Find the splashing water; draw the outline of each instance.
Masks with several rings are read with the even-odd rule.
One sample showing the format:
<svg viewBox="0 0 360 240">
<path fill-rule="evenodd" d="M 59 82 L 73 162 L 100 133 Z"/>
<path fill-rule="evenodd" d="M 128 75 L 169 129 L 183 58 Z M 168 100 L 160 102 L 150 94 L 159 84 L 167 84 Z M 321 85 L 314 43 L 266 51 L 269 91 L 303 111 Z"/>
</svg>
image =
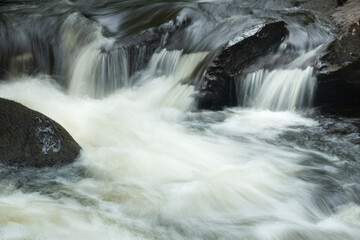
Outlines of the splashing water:
<svg viewBox="0 0 360 240">
<path fill-rule="evenodd" d="M 178 106 L 187 106 L 192 97 L 188 94 L 183 95 L 185 85 L 178 85 L 170 80 L 176 76 L 155 79 L 134 90 L 122 90 L 103 100 L 87 100 L 66 94 L 47 79 L 22 79 L 11 84 L 2 84 L 0 88 L 1 96 L 16 100 L 55 119 L 66 128 L 83 147 L 80 165 L 85 166 L 92 177 L 71 181 L 68 174 L 57 176 L 50 185 L 39 175 L 30 172 L 31 176 L 39 178 L 41 193 L 20 193 L 10 179 L 1 184 L 2 192 L 0 203 L 1 221 L 0 233 L 3 239 L 19 239 L 31 236 L 42 239 L 99 239 L 105 237 L 109 239 L 194 239 L 232 238 L 277 239 L 295 239 L 297 235 L 310 240 L 315 236 L 325 239 L 351 239 L 358 234 L 356 217 L 349 226 L 345 210 L 335 215 L 325 213 L 316 207 L 311 196 L 317 186 L 297 177 L 314 169 L 301 164 L 313 158 L 312 151 L 298 150 L 274 145 L 273 141 L 286 132 L 295 133 L 305 128 L 316 128 L 319 123 L 290 112 L 262 112 L 238 110 L 229 114 L 225 121 L 213 122 L 206 126 L 206 113 L 186 113 L 186 108 L 174 108 Z M 195 118 L 206 131 L 200 131 L 187 127 L 186 120 Z M 188 58 L 200 58 L 204 56 L 183 56 L 182 65 L 192 65 Z M 22 182 L 22 175 L 14 178 Z M 28 187 L 33 190 L 36 183 Z"/>
<path fill-rule="evenodd" d="M 0 240 L 41 239 L 97 240 L 102 239 L 177 239 L 326 240 L 357 240 L 360 235 L 359 185 L 360 179 L 359 149 L 356 123 L 347 119 L 331 119 L 318 115 L 312 118 L 304 116 L 302 110 L 310 107 L 316 83 L 313 57 L 318 53 L 316 41 L 326 42 L 328 37 L 318 25 L 297 26 L 287 14 L 299 10 L 291 2 L 267 1 L 182 2 L 119 1 L 93 2 L 71 1 L 56 9 L 61 16 L 66 15 L 60 25 L 60 51 L 63 55 L 61 71 L 66 84 L 58 85 L 58 76 L 47 73 L 23 77 L 21 68 L 6 81 L 0 82 L 0 96 L 17 101 L 52 118 L 66 128 L 83 149 L 80 158 L 75 164 L 59 169 L 26 169 L 15 172 L 0 166 Z M 208 55 L 229 37 L 237 27 L 251 29 L 252 25 L 263 24 L 263 18 L 269 15 L 288 20 L 297 31 L 292 31 L 286 43 L 296 45 L 294 52 L 300 56 L 291 63 L 272 70 L 262 69 L 238 78 L 239 104 L 248 108 L 238 107 L 216 112 L 196 110 L 194 101 L 195 87 L 185 83 Z M 102 29 L 93 19 L 106 25 L 115 37 L 129 34 L 138 26 L 157 23 L 159 19 L 150 17 L 161 15 L 165 8 L 200 17 L 193 20 L 191 26 L 175 37 L 181 45 L 189 45 L 185 50 L 157 49 L 144 64 L 147 49 L 140 49 L 135 57 L 123 47 L 109 49 L 116 39 L 103 37 Z M 67 4 L 83 11 L 92 21 L 64 9 Z M 138 25 L 124 28 L 136 18 Z M 335 126 L 339 132 L 350 134 L 341 135 L 328 126 Z M 41 11 L 54 9 L 52 3 Z M 135 60 L 141 67 L 136 67 L 130 58 Z M 28 11 L 20 7 L 16 11 Z"/>
</svg>

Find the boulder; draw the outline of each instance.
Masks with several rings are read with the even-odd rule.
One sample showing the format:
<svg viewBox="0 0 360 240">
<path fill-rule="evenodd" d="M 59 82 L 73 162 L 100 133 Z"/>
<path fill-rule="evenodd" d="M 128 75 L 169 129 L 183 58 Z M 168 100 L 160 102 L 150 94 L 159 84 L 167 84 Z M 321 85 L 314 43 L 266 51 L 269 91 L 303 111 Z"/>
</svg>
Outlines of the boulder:
<svg viewBox="0 0 360 240">
<path fill-rule="evenodd" d="M 260 57 L 268 54 L 276 49 L 280 44 L 288 32 L 284 21 L 268 23 L 258 29 L 256 29 L 250 37 L 243 37 L 239 36 L 232 40 L 227 45 L 222 47 L 216 56 L 210 56 L 211 59 L 205 69 L 205 74 L 204 78 L 198 86 L 199 94 L 197 97 L 198 105 L 198 109 L 204 109 L 219 110 L 225 107 L 237 105 L 236 91 L 235 86 L 235 76 L 239 74 L 242 70 L 249 66 Z"/>
<path fill-rule="evenodd" d="M 32 167 L 36 168 L 62 166 L 73 162 L 78 156 L 80 151 L 80 147 L 77 143 L 64 128 L 54 121 L 42 114 L 32 110 L 16 102 L 0 98 L 0 163 L 7 166 L 22 167 Z"/>
<path fill-rule="evenodd" d="M 360 112 L 360 31 L 360 0 L 352 0 L 343 6 L 337 8 L 331 17 L 336 24 L 338 31 L 335 39 L 328 47 L 324 56 L 320 59 L 323 66 L 318 75 L 318 87 L 315 102 L 316 106 L 323 106 L 327 108 L 342 112 Z"/>
</svg>

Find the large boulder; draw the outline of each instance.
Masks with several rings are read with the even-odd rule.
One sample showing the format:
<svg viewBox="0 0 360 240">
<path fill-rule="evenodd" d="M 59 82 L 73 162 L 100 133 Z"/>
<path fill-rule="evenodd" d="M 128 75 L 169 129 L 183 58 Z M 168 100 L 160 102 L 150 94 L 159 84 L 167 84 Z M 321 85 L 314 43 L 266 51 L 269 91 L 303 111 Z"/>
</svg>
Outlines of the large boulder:
<svg viewBox="0 0 360 240">
<path fill-rule="evenodd" d="M 360 0 L 352 0 L 343 6 L 336 9 L 331 18 L 336 24 L 338 31 L 337 35 L 333 42 L 329 45 L 325 55 L 321 59 L 323 66 L 318 76 L 318 84 L 317 95 L 315 101 L 316 105 L 320 106 L 324 106 L 331 110 L 350 113 L 353 112 L 357 114 L 360 112 L 360 33 Z"/>
<path fill-rule="evenodd" d="M 64 128 L 54 121 L 42 114 L 32 110 L 16 102 L 0 98 L 0 163 L 7 166 L 24 167 L 49 167 L 60 166 L 71 163 L 79 156 L 80 147 Z"/>
<path fill-rule="evenodd" d="M 235 81 L 235 76 L 239 74 L 242 70 L 251 65 L 256 59 L 273 51 L 278 47 L 288 32 L 285 22 L 281 21 L 266 24 L 262 27 L 253 32 L 252 36 L 238 37 L 231 41 L 219 51 L 217 55 L 211 56 L 212 60 L 207 66 L 205 76 L 198 88 L 199 92 L 199 96 L 197 96 L 198 104 L 198 108 L 203 109 L 219 110 L 225 107 L 238 105 L 237 104 Z"/>
</svg>

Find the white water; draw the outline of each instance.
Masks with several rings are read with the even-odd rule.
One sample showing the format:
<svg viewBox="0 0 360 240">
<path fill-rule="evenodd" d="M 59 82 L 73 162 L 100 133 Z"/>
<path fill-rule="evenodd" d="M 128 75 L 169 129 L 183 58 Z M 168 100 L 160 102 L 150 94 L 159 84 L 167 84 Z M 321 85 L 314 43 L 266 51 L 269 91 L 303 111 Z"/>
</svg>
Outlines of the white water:
<svg viewBox="0 0 360 240">
<path fill-rule="evenodd" d="M 243 78 L 237 78 L 238 94 L 238 103 L 243 106 L 250 107 L 254 107 L 260 109 L 268 109 L 277 111 L 294 110 L 298 109 L 309 108 L 311 105 L 316 86 L 316 79 L 313 75 L 313 67 L 308 67 L 305 69 L 301 69 L 297 68 L 293 69 L 278 69 L 270 71 L 261 69 L 256 72 L 248 74 Z"/>
<path fill-rule="evenodd" d="M 288 64 L 282 67 L 273 70 L 261 69 L 255 72 L 237 76 L 235 81 L 239 106 L 255 108 L 261 110 L 284 111 L 304 110 L 310 108 L 316 91 L 316 84 L 317 80 L 314 73 L 314 68 L 308 64 L 315 62 L 316 58 L 324 49 L 324 45 L 319 45 L 319 46 L 309 51 L 305 52 Z M 284 44 L 279 48 L 286 48 L 286 44 Z"/>
<path fill-rule="evenodd" d="M 239 106 L 255 108 L 261 110 L 284 111 L 304 110 L 311 108 L 316 88 L 317 80 L 315 76 L 314 69 L 310 64 L 315 62 L 317 57 L 324 49 L 324 45 L 319 45 L 319 46 L 309 51 L 305 52 L 288 64 L 282 67 L 273 70 L 261 69 L 257 71 L 236 77 L 235 82 L 237 90 L 238 104 Z M 286 48 L 286 44 L 283 44 L 279 49 Z"/>
<path fill-rule="evenodd" d="M 95 23 L 89 23 L 87 19 L 76 14 L 71 14 L 62 25 L 62 37 L 64 57 L 67 61 L 63 71 L 68 80 L 68 86 L 70 94 L 81 96 L 86 96 L 96 98 L 101 98 L 110 94 L 122 87 L 128 88 L 134 85 L 134 81 L 131 77 L 131 68 L 135 70 L 139 69 L 139 65 L 143 64 L 145 60 L 146 46 L 136 47 L 137 52 L 129 53 L 129 50 L 124 47 L 120 47 L 111 49 L 114 44 L 115 40 L 106 38 L 102 35 L 100 26 Z"/>
<path fill-rule="evenodd" d="M 246 93 L 241 101 L 253 109 L 234 108 L 223 112 L 194 112 L 194 87 L 181 83 L 209 53 L 184 54 L 180 51 L 164 51 L 154 54 L 147 67 L 138 77 L 136 84 L 130 82 L 126 52 L 121 50 L 105 55 L 98 49 L 113 41 L 102 38 L 97 30 L 93 35 L 94 25 L 85 30 L 82 23 L 76 29 L 77 19 L 74 15 L 64 27 L 64 40 L 65 59 L 69 60 L 64 70 L 69 80 L 69 90 L 62 89 L 49 76 L 21 77 L 0 85 L 0 96 L 17 101 L 50 117 L 65 127 L 84 149 L 77 164 L 87 169 L 91 175 L 72 182 L 70 176 L 54 178 L 51 183 L 37 175 L 24 181 L 43 181 L 47 191 L 42 192 L 35 188 L 25 191 L 15 183 L 0 181 L 0 239 L 9 240 L 33 239 L 38 240 L 161 239 L 185 239 L 318 240 L 358 240 L 360 235 L 360 207 L 354 203 L 344 205 L 325 211 L 319 208 L 313 197 L 318 189 L 317 184 L 301 179 L 302 173 L 315 169 L 302 163 L 313 160 L 313 151 L 283 146 L 275 141 L 286 132 L 301 133 L 302 129 L 319 126 L 317 122 L 290 111 L 282 112 L 278 110 L 292 110 L 308 106 L 315 86 L 311 67 L 303 69 L 296 65 L 289 69 L 269 71 L 261 70 L 247 76 L 240 90 Z M 321 171 L 334 173 L 334 168 L 329 167 Z M 96 100 L 88 97 L 103 97 Z M 326 153 L 320 153 L 329 158 Z"/>
<path fill-rule="evenodd" d="M 83 148 L 79 164 L 91 171 L 91 177 L 72 182 L 62 178 L 55 180 L 63 184 L 53 192 L 61 192 L 70 197 L 53 198 L 52 194 L 24 193 L 9 186 L 0 185 L 2 190 L 0 197 L 0 239 L 67 239 L 71 240 L 114 239 L 312 239 L 356 239 L 360 235 L 358 205 L 344 206 L 334 214 L 322 212 L 313 204 L 311 196 L 316 186 L 297 177 L 307 168 L 300 164 L 311 157 L 306 151 L 298 151 L 268 143 L 286 131 L 296 131 L 300 127 L 317 126 L 316 122 L 291 112 L 276 112 L 235 109 L 231 112 L 224 112 L 226 119 L 209 125 L 204 132 L 187 127 L 184 121 L 189 118 L 201 119 L 212 113 L 192 113 L 194 88 L 180 83 L 183 78 L 187 77 L 207 53 L 183 55 L 180 51 L 169 52 L 165 50 L 154 55 L 148 67 L 141 76 L 138 86 L 132 89 L 121 89 L 100 101 L 66 93 L 50 79 L 44 76 L 33 78 L 14 79 L 12 83 L 1 83 L 0 96 L 15 100 L 54 119 L 67 129 Z"/>
</svg>

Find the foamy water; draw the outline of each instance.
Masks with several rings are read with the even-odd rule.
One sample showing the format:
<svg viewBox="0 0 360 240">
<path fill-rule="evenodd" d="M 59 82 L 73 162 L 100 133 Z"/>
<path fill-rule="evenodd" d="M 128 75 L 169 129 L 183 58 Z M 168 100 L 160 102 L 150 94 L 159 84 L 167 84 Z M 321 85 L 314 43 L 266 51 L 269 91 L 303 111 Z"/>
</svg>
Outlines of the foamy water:
<svg viewBox="0 0 360 240">
<path fill-rule="evenodd" d="M 360 167 L 356 162 L 359 150 L 355 134 L 342 135 L 337 132 L 355 131 L 356 127 L 346 119 L 327 119 L 310 108 L 316 85 L 314 62 L 322 43 L 328 40 L 328 32 L 317 26 L 300 26 L 289 20 L 290 35 L 283 41 L 290 46 L 290 53 L 298 56 L 285 66 L 271 70 L 261 69 L 243 76 L 237 83 L 239 106 L 216 112 L 197 110 L 194 97 L 197 93 L 193 85 L 184 84 L 208 55 L 231 37 L 235 37 L 233 43 L 254 32 L 264 22 L 261 17 L 251 15 L 247 8 L 255 8 L 258 15 L 263 7 L 274 6 L 272 14 L 287 19 L 281 12 L 292 5 L 287 3 L 239 2 L 237 6 L 199 1 L 198 18 L 178 38 L 189 45 L 187 50 L 175 50 L 157 49 L 144 68 L 131 75 L 129 53 L 120 47 L 108 51 L 116 39 L 103 37 L 99 23 L 89 21 L 80 14 L 69 13 L 59 25 L 60 45 L 63 61 L 61 72 L 64 82 L 61 86 L 53 78 L 59 77 L 43 74 L 24 76 L 14 67 L 7 81 L 0 82 L 0 97 L 14 100 L 55 120 L 65 128 L 83 148 L 75 164 L 58 169 L 14 169 L 0 168 L 0 240 L 64 240 L 132 239 L 157 240 L 181 239 L 302 240 L 358 240 L 360 235 L 360 212 L 358 187 Z M 116 36 L 122 36 L 127 29 L 120 29 L 127 17 L 132 20 L 133 15 L 125 11 L 122 2 L 114 2 L 111 13 L 94 17 Z M 137 64 L 145 64 L 145 55 L 139 54 Z M 187 17 L 188 11 L 183 11 L 177 18 Z M 20 68 L 27 61 L 18 58 Z M 141 27 L 147 20 L 137 19 Z M 270 13 L 265 9 L 263 18 Z M 235 31 L 246 30 L 244 35 Z M 334 132 L 329 126 L 340 129 Z"/>
<path fill-rule="evenodd" d="M 187 127 L 184 121 L 195 113 L 188 112 L 192 98 L 190 93 L 182 95 L 189 86 L 176 84 L 176 74 L 155 79 L 135 89 L 123 89 L 102 100 L 89 99 L 67 94 L 50 79 L 43 77 L 18 79 L 11 83 L 0 84 L 0 93 L 2 97 L 13 99 L 54 119 L 66 128 L 84 149 L 77 163 L 86 168 L 92 175 L 74 182 L 64 178 L 58 179 L 61 186 L 50 190 L 49 194 L 26 193 L 10 188 L 0 199 L 0 231 L 2 239 L 55 239 L 213 239 L 356 239 L 359 233 L 356 211 L 346 210 L 346 205 L 334 214 L 326 214 L 314 205 L 312 195 L 317 185 L 301 180 L 298 176 L 308 168 L 300 163 L 312 157 L 308 153 L 276 145 L 268 141 L 287 131 L 299 131 L 303 128 L 318 126 L 317 122 L 294 113 L 247 110 L 225 112 L 225 121 L 211 123 L 203 132 Z M 60 191 L 63 196 L 54 199 L 52 191 Z M 199 62 L 204 55 L 185 56 L 180 58 L 198 58 Z M 175 92 L 173 100 L 168 98 L 171 91 Z M 198 120 L 205 113 L 198 113 Z M 357 204 L 350 207 L 357 209 Z"/>
</svg>

